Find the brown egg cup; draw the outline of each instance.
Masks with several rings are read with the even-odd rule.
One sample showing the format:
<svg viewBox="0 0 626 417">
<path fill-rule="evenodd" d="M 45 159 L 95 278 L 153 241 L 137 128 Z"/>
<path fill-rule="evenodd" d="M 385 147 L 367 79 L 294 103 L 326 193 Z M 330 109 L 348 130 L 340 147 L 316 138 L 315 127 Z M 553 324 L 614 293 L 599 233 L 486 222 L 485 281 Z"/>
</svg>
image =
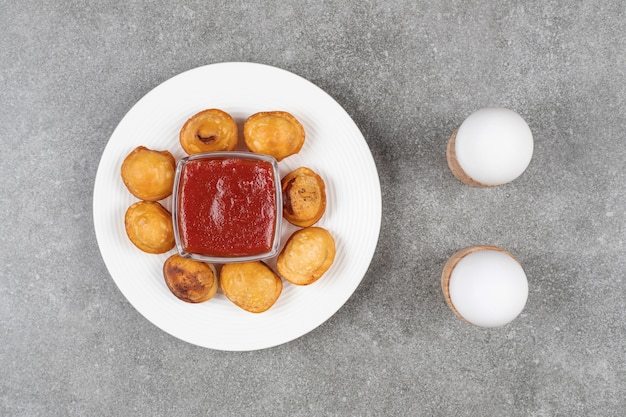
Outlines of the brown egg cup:
<svg viewBox="0 0 626 417">
<path fill-rule="evenodd" d="M 497 186 L 498 185 L 491 185 L 485 184 L 475 180 L 466 173 L 461 167 L 458 161 L 456 154 L 455 146 L 458 127 L 453 133 L 450 138 L 447 145 L 446 154 L 447 162 L 449 167 L 453 174 L 458 180 L 467 185 L 475 187 L 485 188 Z"/>
<path fill-rule="evenodd" d="M 515 259 L 511 253 L 499 247 L 486 245 L 482 245 L 478 246 L 473 246 L 462 249 L 454 253 L 447 261 L 443 268 L 441 280 L 442 291 L 446 302 L 449 307 L 459 318 L 468 323 L 472 324 L 463 317 L 455 308 L 450 295 L 449 288 L 451 275 L 457 264 L 466 256 L 472 253 L 484 250 L 497 250 L 510 256 Z"/>
</svg>

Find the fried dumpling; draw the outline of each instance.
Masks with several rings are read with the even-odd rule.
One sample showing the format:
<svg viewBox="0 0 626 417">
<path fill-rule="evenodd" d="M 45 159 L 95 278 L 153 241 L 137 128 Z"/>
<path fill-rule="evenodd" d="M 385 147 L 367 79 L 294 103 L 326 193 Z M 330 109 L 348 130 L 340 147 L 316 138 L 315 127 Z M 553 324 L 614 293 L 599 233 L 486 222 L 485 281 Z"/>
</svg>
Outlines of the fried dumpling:
<svg viewBox="0 0 626 417">
<path fill-rule="evenodd" d="M 149 149 L 143 146 L 139 146 L 127 155 L 122 164 L 121 171 L 122 180 L 130 192 L 136 197 L 141 200 L 150 201 L 157 201 L 165 198 L 172 194 L 176 166 L 176 162 L 170 151 L 159 151 Z"/>
<path fill-rule="evenodd" d="M 296 231 L 291 235 L 277 259 L 276 267 L 279 274 L 285 279 L 295 285 L 308 285 L 318 280 L 330 267 L 333 263 L 335 258 L 336 250 L 334 239 L 332 235 L 325 229 L 320 227 L 309 227 Z"/>
<path fill-rule="evenodd" d="M 125 216 L 125 229 L 129 238 L 134 245 L 145 252 L 155 254 L 165 253 L 173 248 L 175 244 L 172 217 L 170 212 L 157 202 L 140 201 L 133 204 L 127 209 Z"/>
<path fill-rule="evenodd" d="M 236 148 L 238 141 L 238 127 L 231 115 L 219 109 L 208 109 L 200 112 L 189 118 L 180 131 L 179 138 L 180 143 L 185 152 L 190 155 L 207 152 L 226 151 L 231 151 Z"/>
<path fill-rule="evenodd" d="M 299 121 L 290 113 L 282 111 L 272 111 L 268 112 L 261 112 L 254 114 L 247 119 L 244 124 L 244 138 L 246 145 L 251 152 L 273 156 L 277 161 L 281 160 L 300 151 L 305 141 L 305 132 L 303 127 Z"/>
<path fill-rule="evenodd" d="M 253 262 L 233 263 L 223 265 L 220 275 L 220 285 L 223 292 L 228 299 L 241 308 L 247 311 L 255 313 L 260 313 L 266 311 L 275 303 L 282 291 L 282 280 L 275 272 L 264 263 L 259 261 L 251 261 Z"/>
<path fill-rule="evenodd" d="M 178 254 L 174 254 L 165 261 L 163 268 L 164 277 L 166 284 L 172 293 L 178 298 L 186 302 L 193 303 L 200 303 L 209 300 L 216 294 L 218 287 L 218 279 L 216 270 L 213 265 L 182 257 Z"/>
<path fill-rule="evenodd" d="M 286 220 L 295 225 L 301 227 L 306 227 L 311 226 L 317 222 L 325 212 L 326 206 L 326 201 L 325 184 L 323 180 L 320 176 L 310 169 L 305 167 L 301 167 L 289 173 L 282 179 L 281 184 L 283 196 L 283 216 Z"/>
</svg>

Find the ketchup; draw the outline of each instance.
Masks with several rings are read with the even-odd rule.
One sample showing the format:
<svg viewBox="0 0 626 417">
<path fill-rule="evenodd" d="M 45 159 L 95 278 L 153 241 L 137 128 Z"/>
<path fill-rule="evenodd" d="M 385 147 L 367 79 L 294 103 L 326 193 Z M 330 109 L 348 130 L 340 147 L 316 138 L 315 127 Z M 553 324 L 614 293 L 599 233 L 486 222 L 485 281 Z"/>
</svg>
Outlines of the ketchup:
<svg viewBox="0 0 626 417">
<path fill-rule="evenodd" d="M 217 159 L 199 159 L 190 161 L 182 168 L 179 187 L 178 223 L 181 242 L 185 251 L 202 255 L 226 257 L 258 255 L 270 251 L 273 243 L 277 209 L 275 181 L 272 165 L 265 161 L 242 159 L 225 157 Z"/>
</svg>

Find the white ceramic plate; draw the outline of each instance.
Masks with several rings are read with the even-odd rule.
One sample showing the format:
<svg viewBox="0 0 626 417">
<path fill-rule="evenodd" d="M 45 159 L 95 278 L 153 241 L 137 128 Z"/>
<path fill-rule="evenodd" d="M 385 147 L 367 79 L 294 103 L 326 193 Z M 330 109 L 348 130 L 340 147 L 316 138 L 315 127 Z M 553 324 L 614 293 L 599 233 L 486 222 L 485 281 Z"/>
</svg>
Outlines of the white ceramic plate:
<svg viewBox="0 0 626 417">
<path fill-rule="evenodd" d="M 221 63 L 196 68 L 171 78 L 154 89 L 135 104 L 117 126 L 103 153 L 95 180 L 93 205 L 95 232 L 104 262 L 118 287 L 131 304 L 152 323 L 171 335 L 193 344 L 219 350 L 242 351 L 272 347 L 295 339 L 311 331 L 332 316 L 348 299 L 360 283 L 371 261 L 379 235 L 381 220 L 381 195 L 378 175 L 371 153 L 359 129 L 341 106 L 320 88 L 297 75 L 271 66 L 249 63 Z M 337 256 L 328 272 L 313 285 L 300 287 L 285 282 L 281 296 L 271 309 L 261 314 L 249 313 L 235 306 L 219 291 L 213 299 L 201 304 L 188 304 L 175 298 L 165 285 L 162 273 L 163 263 L 174 251 L 161 255 L 143 253 L 131 244 L 124 230 L 124 212 L 136 199 L 127 191 L 120 177 L 121 164 L 128 153 L 140 145 L 159 150 L 169 150 L 177 160 L 185 155 L 178 141 L 179 130 L 190 116 L 205 108 L 219 108 L 231 114 L 241 127 L 247 117 L 258 111 L 282 110 L 290 112 L 301 121 L 307 136 L 301 152 L 279 162 L 281 176 L 300 166 L 308 166 L 324 178 L 327 189 L 327 210 L 317 225 L 328 229 L 335 236 Z M 285 222 L 282 235 L 282 243 L 296 228 Z M 160 202 L 171 210 L 171 197 Z"/>
</svg>

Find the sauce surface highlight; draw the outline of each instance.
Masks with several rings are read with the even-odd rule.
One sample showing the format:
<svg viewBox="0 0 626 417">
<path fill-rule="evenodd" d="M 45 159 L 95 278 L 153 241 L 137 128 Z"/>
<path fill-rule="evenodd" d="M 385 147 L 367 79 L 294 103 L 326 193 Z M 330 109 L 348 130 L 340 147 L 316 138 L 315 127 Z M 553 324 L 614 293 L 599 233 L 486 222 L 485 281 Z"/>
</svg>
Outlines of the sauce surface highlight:
<svg viewBox="0 0 626 417">
<path fill-rule="evenodd" d="M 230 257 L 258 255 L 269 251 L 272 247 L 276 222 L 276 199 L 275 180 L 272 166 L 269 162 L 234 158 L 191 160 L 182 168 L 179 187 L 178 222 L 181 242 L 185 251 L 202 255 Z"/>
</svg>

